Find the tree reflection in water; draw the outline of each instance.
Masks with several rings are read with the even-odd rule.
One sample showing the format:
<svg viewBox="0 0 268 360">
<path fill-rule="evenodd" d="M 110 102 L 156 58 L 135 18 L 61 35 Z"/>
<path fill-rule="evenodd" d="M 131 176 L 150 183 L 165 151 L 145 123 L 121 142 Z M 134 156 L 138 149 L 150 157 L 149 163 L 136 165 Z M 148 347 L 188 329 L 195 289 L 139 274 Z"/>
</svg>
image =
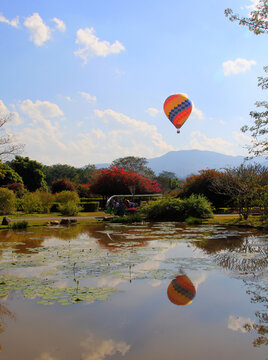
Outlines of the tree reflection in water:
<svg viewBox="0 0 268 360">
<path fill-rule="evenodd" d="M 4 305 L 0 303 L 0 334 L 4 332 L 5 331 L 6 323 L 6 318 L 15 319 L 15 315 Z M 0 351 L 2 350 L 2 346 L 0 344 Z"/>
<path fill-rule="evenodd" d="M 268 287 L 267 282 L 261 282 L 261 278 L 267 267 L 268 253 L 267 238 L 261 236 L 257 243 L 254 236 L 250 236 L 243 238 L 235 236 L 227 239 L 205 239 L 199 242 L 194 242 L 195 246 L 210 254 L 214 254 L 213 259 L 218 265 L 235 273 L 235 276 L 244 277 L 243 281 L 247 288 L 246 292 L 251 298 L 251 302 L 260 305 L 261 309 L 255 313 L 256 321 L 251 323 L 246 321 L 243 327 L 247 332 L 257 332 L 258 336 L 253 342 L 253 347 L 258 347 L 262 345 L 268 345 Z"/>
</svg>

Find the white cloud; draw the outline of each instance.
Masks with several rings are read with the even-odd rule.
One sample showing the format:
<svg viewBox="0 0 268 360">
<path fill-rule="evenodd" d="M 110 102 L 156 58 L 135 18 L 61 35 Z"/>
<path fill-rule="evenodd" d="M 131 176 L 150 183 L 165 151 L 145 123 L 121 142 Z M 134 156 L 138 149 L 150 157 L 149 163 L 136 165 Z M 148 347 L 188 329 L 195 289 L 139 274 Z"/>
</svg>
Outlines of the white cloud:
<svg viewBox="0 0 268 360">
<path fill-rule="evenodd" d="M 64 98 L 68 101 L 72 101 L 72 100 L 70 96 L 67 96 Z"/>
<path fill-rule="evenodd" d="M 159 113 L 159 110 L 155 108 L 150 107 L 150 108 L 147 109 L 146 112 L 147 113 L 152 117 L 156 117 Z"/>
<path fill-rule="evenodd" d="M 38 13 L 34 13 L 32 16 L 25 18 L 24 25 L 28 30 L 30 33 L 30 40 L 33 41 L 36 46 L 43 46 L 45 42 L 46 42 L 51 39 L 52 32 L 56 29 L 62 32 L 66 31 L 66 27 L 63 21 L 55 17 L 51 20 L 54 21 L 56 25 L 55 29 L 50 28 L 43 20 Z"/>
<path fill-rule="evenodd" d="M 55 17 L 51 20 L 54 21 L 56 25 L 56 29 L 62 32 L 65 32 L 66 28 L 66 27 L 65 23 L 61 20 Z"/>
<path fill-rule="evenodd" d="M 58 359 L 47 352 L 44 352 L 40 354 L 36 359 L 37 360 L 56 360 Z"/>
<path fill-rule="evenodd" d="M 224 75 L 227 76 L 232 74 L 236 74 L 250 70 L 251 66 L 256 65 L 256 61 L 254 60 L 247 60 L 242 58 L 238 58 L 235 60 L 229 60 L 225 62 L 224 61 L 222 65 L 223 67 Z"/>
<path fill-rule="evenodd" d="M 192 117 L 196 118 L 201 120 L 204 119 L 204 115 L 202 111 L 201 110 L 196 108 L 193 102 L 192 115 Z"/>
<path fill-rule="evenodd" d="M 82 91 L 78 93 L 89 102 L 95 102 L 97 100 L 96 97 L 97 96 L 92 96 L 91 94 L 84 92 L 83 93 Z"/>
<path fill-rule="evenodd" d="M 253 141 L 253 138 L 244 134 L 245 133 L 239 132 L 234 131 L 233 133 L 232 131 L 232 135 L 236 142 L 241 145 L 243 146 L 248 145 Z"/>
<path fill-rule="evenodd" d="M 233 316 L 235 315 L 230 315 L 228 319 L 228 328 L 234 331 L 242 331 L 240 332 L 245 333 L 248 331 L 245 329 L 245 325 L 249 324 L 251 327 L 253 323 L 251 319 L 249 318 L 239 317 Z"/>
<path fill-rule="evenodd" d="M 85 165 L 90 157 L 92 163 L 109 162 L 119 157 L 135 155 L 149 158 L 162 155 L 165 153 L 176 149 L 164 141 L 161 134 L 157 130 L 156 126 L 150 125 L 145 122 L 132 119 L 125 115 L 116 112 L 112 110 L 95 110 L 95 116 L 89 116 L 92 123 L 86 122 L 83 123 L 83 132 L 79 133 L 76 130 L 80 127 L 81 119 L 77 119 L 76 123 L 69 122 L 64 116 L 64 122 L 57 122 L 64 114 L 57 104 L 46 101 L 37 100 L 36 102 L 29 99 L 20 102 L 18 108 L 26 117 L 23 131 L 19 131 L 18 138 L 19 142 L 26 144 L 25 150 L 28 156 L 34 156 L 35 159 L 46 164 L 65 163 L 76 166 L 81 166 Z M 86 130 L 89 125 L 91 130 Z M 99 125 L 94 127 L 93 123 Z"/>
<path fill-rule="evenodd" d="M 250 0 L 251 2 L 251 4 L 250 5 L 246 5 L 246 8 L 250 10 L 250 12 L 256 10 L 257 10 L 257 5 L 261 4 L 260 3 L 260 1 L 258 0 Z"/>
<path fill-rule="evenodd" d="M 3 113 L 8 113 L 9 112 L 7 108 L 3 102 L 4 101 L 0 100 L 0 114 Z"/>
<path fill-rule="evenodd" d="M 107 340 L 100 339 L 94 336 L 91 332 L 85 340 L 80 343 L 84 351 L 81 356 L 81 360 L 102 360 L 109 356 L 114 355 L 118 353 L 123 356 L 129 351 L 130 347 L 127 343 L 122 341 L 118 342 L 111 339 L 105 339 Z"/>
<path fill-rule="evenodd" d="M 5 17 L 1 12 L 0 15 L 0 22 L 6 23 L 11 26 L 14 27 L 18 28 L 19 26 L 19 18 L 17 15 L 14 19 L 10 20 L 9 20 L 6 18 Z"/>
<path fill-rule="evenodd" d="M 8 123 L 8 127 L 12 127 L 14 125 L 16 126 L 21 124 L 23 121 L 19 115 L 19 113 L 15 111 L 9 111 L 9 110 L 3 102 L 4 101 L 0 100 L 0 116 L 4 114 L 5 115 L 11 113 L 12 117 L 11 118 L 12 121 Z M 13 107 L 12 104 L 11 107 Z"/>
<path fill-rule="evenodd" d="M 191 139 L 190 144 L 192 149 L 203 150 L 213 151 L 229 155 L 234 155 L 234 153 L 233 144 L 219 137 L 215 138 L 209 138 L 205 135 L 203 134 L 199 131 L 195 131 L 191 133 Z"/>
<path fill-rule="evenodd" d="M 53 118 L 61 116 L 65 115 L 64 114 L 57 104 L 49 102 L 50 101 L 42 101 L 38 100 L 34 103 L 30 100 L 28 99 L 23 101 L 20 105 L 20 109 L 24 114 L 28 115 L 31 119 L 36 120 L 41 120 L 47 118 Z"/>
<path fill-rule="evenodd" d="M 34 42 L 34 44 L 38 46 L 42 46 L 47 41 L 51 38 L 51 29 L 44 22 L 38 13 L 35 13 L 31 16 L 26 18 L 24 22 L 24 26 L 29 30 L 30 34 L 30 40 Z"/>
<path fill-rule="evenodd" d="M 74 52 L 75 55 L 80 57 L 86 64 L 89 56 L 100 56 L 105 57 L 111 54 L 115 54 L 119 53 L 125 49 L 123 45 L 117 40 L 112 44 L 105 40 L 101 41 L 99 39 L 95 34 L 95 30 L 92 28 L 87 28 L 83 29 L 78 29 L 76 39 L 76 44 L 81 45 L 81 48 Z"/>
</svg>

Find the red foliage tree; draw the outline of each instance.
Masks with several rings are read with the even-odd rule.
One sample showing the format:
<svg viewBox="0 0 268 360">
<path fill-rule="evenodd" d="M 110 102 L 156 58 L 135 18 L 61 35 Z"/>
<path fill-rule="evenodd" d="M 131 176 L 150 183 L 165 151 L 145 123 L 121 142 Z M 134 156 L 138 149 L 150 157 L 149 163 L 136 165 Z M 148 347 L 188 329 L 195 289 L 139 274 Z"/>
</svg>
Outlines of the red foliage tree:
<svg viewBox="0 0 268 360">
<path fill-rule="evenodd" d="M 78 194 L 80 198 L 86 198 L 90 197 L 90 184 L 78 184 L 76 187 L 76 191 Z"/>
<path fill-rule="evenodd" d="M 53 194 L 58 193 L 64 191 L 75 191 L 75 187 L 74 186 L 69 180 L 65 179 L 59 179 L 61 180 L 56 180 L 52 182 L 51 186 L 51 190 Z"/>
<path fill-rule="evenodd" d="M 226 194 L 220 194 L 216 192 L 213 185 L 216 179 L 223 178 L 226 174 L 221 172 L 211 169 L 213 170 L 208 170 L 201 170 L 198 175 L 193 175 L 187 178 L 182 185 L 178 195 L 183 198 L 188 197 L 192 194 L 202 194 L 207 197 L 208 200 L 217 208 L 222 207 L 227 204 L 228 201 L 232 198 Z"/>
<path fill-rule="evenodd" d="M 91 192 L 97 194 L 105 196 L 109 196 L 117 194 L 130 194 L 129 186 L 135 186 L 135 193 L 138 194 L 153 193 L 157 193 L 161 192 L 161 188 L 157 182 L 145 176 L 139 174 L 132 170 L 128 170 L 120 169 L 114 167 L 110 167 L 110 168 L 98 171 L 94 174 L 93 179 L 94 179 L 90 188 Z"/>
</svg>

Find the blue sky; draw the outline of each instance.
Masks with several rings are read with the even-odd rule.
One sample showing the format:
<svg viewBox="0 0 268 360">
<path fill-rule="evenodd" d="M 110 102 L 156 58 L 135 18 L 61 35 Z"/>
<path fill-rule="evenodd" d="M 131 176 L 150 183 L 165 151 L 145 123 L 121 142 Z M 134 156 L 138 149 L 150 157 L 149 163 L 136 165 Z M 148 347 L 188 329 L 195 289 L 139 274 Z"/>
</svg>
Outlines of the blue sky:
<svg viewBox="0 0 268 360">
<path fill-rule="evenodd" d="M 267 37 L 263 35 L 257 36 L 235 23 L 231 23 L 224 15 L 224 10 L 229 7 L 239 14 L 247 16 L 257 0 L 190 0 L 186 1 L 170 0 L 101 0 L 97 1 L 85 0 L 45 0 L 1 0 L 0 8 L 0 113 L 14 112 L 13 121 L 6 129 L 20 142 L 26 144 L 24 155 L 48 165 L 59 163 L 80 166 L 97 163 L 110 162 L 117 158 L 131 155 L 150 158 L 162 155 L 169 151 L 190 149 L 209 150 L 231 155 L 246 155 L 245 146 L 251 139 L 240 131 L 241 126 L 250 122 L 249 112 L 254 109 L 254 102 L 265 99 L 265 93 L 257 87 L 257 77 L 264 75 L 263 66 L 267 65 Z M 178 134 L 163 112 L 163 103 L 168 96 L 175 93 L 186 93 L 195 105 L 191 115 Z"/>
</svg>

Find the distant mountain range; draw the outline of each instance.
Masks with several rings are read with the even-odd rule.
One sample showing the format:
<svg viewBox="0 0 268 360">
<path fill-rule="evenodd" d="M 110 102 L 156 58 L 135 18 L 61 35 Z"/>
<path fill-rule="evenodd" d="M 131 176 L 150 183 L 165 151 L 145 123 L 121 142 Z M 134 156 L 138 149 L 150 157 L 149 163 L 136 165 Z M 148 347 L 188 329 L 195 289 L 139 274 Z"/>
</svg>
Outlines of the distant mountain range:
<svg viewBox="0 0 268 360">
<path fill-rule="evenodd" d="M 163 171 L 170 171 L 175 173 L 177 177 L 184 178 L 192 174 L 196 174 L 199 170 L 212 169 L 217 169 L 236 167 L 240 165 L 244 162 L 244 156 L 232 156 L 210 151 L 190 150 L 181 150 L 179 151 L 172 151 L 165 154 L 159 157 L 148 159 L 148 163 L 147 166 L 153 170 L 157 175 Z M 247 163 L 252 163 L 256 162 L 268 166 L 268 161 L 264 158 L 257 158 L 253 160 L 247 161 Z M 111 165 L 107 163 L 105 164 L 96 164 L 96 168 L 103 168 L 108 167 Z"/>
</svg>

